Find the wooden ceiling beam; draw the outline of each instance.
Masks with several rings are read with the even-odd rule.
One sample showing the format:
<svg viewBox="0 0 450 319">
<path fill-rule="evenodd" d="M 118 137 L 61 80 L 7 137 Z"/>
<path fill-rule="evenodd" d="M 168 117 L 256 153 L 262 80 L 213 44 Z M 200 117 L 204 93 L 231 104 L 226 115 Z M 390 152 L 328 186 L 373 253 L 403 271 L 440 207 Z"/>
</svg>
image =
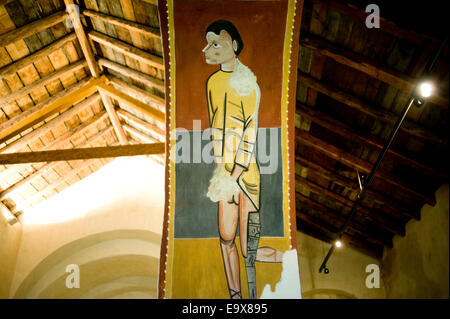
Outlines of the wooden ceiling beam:
<svg viewBox="0 0 450 319">
<path fill-rule="evenodd" d="M 52 53 L 56 50 L 62 47 L 67 43 L 76 39 L 76 34 L 73 32 L 64 36 L 56 41 L 41 49 L 32 54 L 22 58 L 12 63 L 0 68 L 0 79 L 10 74 L 12 74 L 34 62 L 43 57 L 47 56 Z"/>
<path fill-rule="evenodd" d="M 163 80 L 156 78 L 142 72 L 132 69 L 128 67 L 115 62 L 109 60 L 105 58 L 98 58 L 98 62 L 101 67 L 105 67 L 120 73 L 120 74 L 128 77 L 131 79 L 136 80 L 146 85 L 150 88 L 154 88 L 159 90 L 163 92 L 165 91 L 165 85 Z M 153 95 L 149 97 L 151 97 L 154 102 L 160 105 L 164 105 L 164 99 Z"/>
<path fill-rule="evenodd" d="M 123 91 L 127 92 L 130 96 L 134 96 L 139 99 L 149 102 L 150 105 L 154 105 L 159 108 L 165 110 L 165 104 L 164 99 L 157 96 L 132 84 L 126 82 L 116 77 L 111 75 L 107 75 L 109 82 L 114 85 L 114 87 L 120 88 Z"/>
<path fill-rule="evenodd" d="M 297 165 L 297 163 L 303 167 L 313 171 L 315 175 L 316 174 L 326 179 L 331 183 L 332 182 L 349 189 L 354 192 L 358 193 L 360 191 L 355 178 L 354 180 L 344 177 L 313 162 L 299 156 L 294 157 Z M 413 218 L 419 221 L 420 217 L 420 212 L 418 208 L 414 210 L 411 208 L 406 206 L 402 203 L 374 190 L 372 188 L 367 189 L 367 193 L 372 199 L 375 202 L 381 203 L 391 211 L 395 212 L 398 216 L 407 216 L 407 218 Z"/>
<path fill-rule="evenodd" d="M 88 35 L 90 39 L 96 42 L 112 48 L 119 52 L 140 62 L 142 62 L 161 70 L 164 70 L 163 58 L 152 54 L 145 51 L 137 48 L 129 44 L 117 39 L 108 36 L 103 34 L 96 31 L 89 31 Z"/>
<path fill-rule="evenodd" d="M 105 120 L 108 116 L 106 112 L 107 111 L 103 111 L 92 117 L 83 123 L 79 126 L 71 130 L 60 136 L 51 143 L 47 145 L 40 150 L 45 150 L 63 147 L 68 144 L 67 143 L 72 137 L 76 137 L 84 133 L 88 130 Z M 0 192 L 0 200 L 3 200 L 9 194 L 17 190 L 26 184 L 32 182 L 36 178 L 42 174 L 49 171 L 61 163 L 59 162 L 50 162 L 40 167 L 40 168 L 6 189 Z M 87 139 L 86 141 L 79 145 L 79 147 L 84 146 L 88 143 L 95 142 L 97 139 L 102 137 L 111 131 L 112 127 L 111 125 L 108 129 L 101 131 L 93 136 Z"/>
<path fill-rule="evenodd" d="M 32 152 L 26 152 L 7 154 L 0 154 L 0 165 L 4 165 L 30 163 L 44 162 L 59 161 L 80 160 L 98 158 L 118 157 L 127 156 L 148 155 L 165 154 L 165 143 L 153 143 L 151 144 L 124 145 L 113 147 L 98 147 L 74 149 L 67 149 Z"/>
<path fill-rule="evenodd" d="M 0 42 L 2 48 L 10 44 L 20 40 L 24 39 L 41 31 L 51 27 L 63 21 L 67 18 L 68 14 L 64 11 L 59 11 L 49 16 L 25 25 L 19 28 L 10 31 L 4 34 L 0 35 Z"/>
<path fill-rule="evenodd" d="M 373 78 L 397 88 L 409 94 L 414 90 L 419 80 L 411 77 L 399 72 L 381 65 L 374 64 L 371 60 L 363 56 L 337 46 L 330 42 L 310 34 L 309 34 L 301 39 L 300 44 L 305 47 L 313 50 L 318 53 L 331 59 L 341 64 L 366 74 Z M 438 92 L 427 99 L 427 101 L 448 109 L 448 98 L 441 97 Z"/>
<path fill-rule="evenodd" d="M 43 87 L 47 84 L 55 80 L 63 77 L 67 75 L 75 72 L 87 66 L 87 62 L 84 58 L 80 60 L 75 62 L 71 64 L 67 65 L 60 69 L 47 75 L 32 83 L 19 89 L 4 97 L 0 98 L 0 105 L 12 102 L 16 99 L 28 94 L 32 92 L 33 90 L 38 89 Z"/>
<path fill-rule="evenodd" d="M 383 228 L 393 234 L 404 236 L 404 226 L 396 224 L 387 218 L 379 212 L 372 211 L 365 207 L 359 207 L 357 214 L 359 217 L 363 219 L 373 223 L 378 226 Z M 349 200 L 346 198 L 310 181 L 297 175 L 295 180 L 296 184 L 305 188 L 311 191 L 320 195 L 323 195 L 335 201 L 335 203 L 342 207 L 347 208 L 351 208 L 353 205 L 353 201 Z"/>
<path fill-rule="evenodd" d="M 334 146 L 310 134 L 310 133 L 296 128 L 296 140 L 305 145 L 313 148 L 338 161 L 351 168 L 357 169 L 361 172 L 369 174 L 372 169 L 373 164 Z M 435 205 L 434 195 L 428 194 L 424 194 L 423 191 L 419 191 L 415 190 L 404 181 L 401 181 L 399 177 L 395 176 L 388 172 L 379 168 L 374 178 L 380 178 L 395 188 L 400 190 L 410 195 L 411 197 L 433 206 Z"/>
<path fill-rule="evenodd" d="M 165 131 L 161 129 L 155 125 L 149 123 L 137 117 L 123 109 L 119 109 L 115 112 L 117 112 L 119 116 L 123 118 L 127 121 L 131 123 L 135 126 L 142 128 L 150 132 L 154 132 L 159 138 L 163 140 L 165 137 Z"/>
<path fill-rule="evenodd" d="M 97 91 L 97 84 L 104 82 L 106 78 L 101 77 L 96 79 L 90 79 L 86 78 L 80 81 L 66 89 L 57 93 L 46 100 L 39 103 L 0 125 L 0 143 L 5 142 L 12 137 L 29 128 L 62 109 L 70 106 L 82 100 L 87 96 L 91 95 Z"/>
<path fill-rule="evenodd" d="M 100 75 L 100 70 L 96 60 L 93 53 L 91 46 L 87 38 L 82 24 L 80 18 L 80 16 L 74 4 L 73 0 L 64 0 L 66 7 L 68 11 L 83 53 L 88 63 L 89 68 L 92 75 L 97 79 Z M 121 145 L 128 145 L 128 140 L 119 120 L 110 97 L 105 95 L 103 91 L 99 91 L 102 101 L 109 116 L 115 132 Z"/>
<path fill-rule="evenodd" d="M 70 119 L 76 115 L 85 108 L 96 102 L 100 100 L 100 95 L 97 93 L 95 93 L 72 107 L 53 119 L 39 127 L 22 137 L 9 144 L 0 150 L 0 153 L 11 153 L 16 152 L 25 147 L 27 144 L 40 137 L 62 123 Z"/>
<path fill-rule="evenodd" d="M 384 122 L 393 125 L 397 122 L 399 115 L 393 113 L 380 107 L 375 107 L 364 102 L 360 99 L 348 93 L 342 91 L 336 88 L 326 84 L 319 80 L 315 79 L 309 75 L 300 71 L 298 72 L 298 81 L 314 90 L 326 95 L 337 101 L 342 103 L 365 114 Z M 440 137 L 437 137 L 436 134 L 408 119 L 405 119 L 400 129 L 414 136 L 421 138 L 430 142 L 441 148 L 446 149 L 448 148 L 448 140 Z"/>
<path fill-rule="evenodd" d="M 84 55 L 90 70 L 92 76 L 96 78 L 100 76 L 100 72 L 96 61 L 93 54 L 91 46 L 87 38 L 82 24 L 80 19 L 80 15 L 78 11 L 78 6 L 75 6 L 73 0 L 64 0 L 65 5 L 68 12 L 75 32 L 82 51 Z"/>
<path fill-rule="evenodd" d="M 398 38 L 404 39 L 416 44 L 421 45 L 425 40 L 438 41 L 426 35 L 418 33 L 414 31 L 401 28 L 394 23 L 380 16 L 380 30 L 390 34 Z M 363 23 L 367 20 L 368 13 L 358 8 L 353 5 L 337 0 L 308 0 L 306 1 L 318 3 L 330 9 L 338 12 L 346 16 L 350 17 Z"/>
<path fill-rule="evenodd" d="M 116 99 L 119 103 L 123 103 L 138 110 L 143 113 L 159 121 L 164 123 L 165 119 L 165 113 L 155 108 L 127 95 L 113 87 L 111 84 L 101 83 L 98 85 L 98 89 L 103 92 L 110 97 Z"/>
<path fill-rule="evenodd" d="M 325 234 L 325 237 L 329 238 L 329 243 L 334 245 L 334 241 L 337 240 L 337 236 L 338 230 L 331 226 L 327 225 L 313 217 L 301 211 L 297 210 L 296 215 L 299 220 L 301 220 L 297 222 L 298 228 L 302 233 L 302 224 L 304 223 L 314 228 L 319 230 L 319 232 Z M 358 238 L 357 238 L 346 233 L 342 235 L 341 241 L 345 244 L 344 245 L 348 244 L 352 247 L 364 252 L 367 254 L 376 258 L 381 258 L 382 256 L 383 246 L 367 243 Z"/>
<path fill-rule="evenodd" d="M 127 124 L 123 124 L 124 130 L 128 132 L 132 135 L 140 140 L 145 143 L 148 143 L 161 142 L 161 140 L 159 140 L 144 133 Z"/>
<path fill-rule="evenodd" d="M 297 203 L 301 203 L 300 205 L 305 205 L 315 210 L 317 210 L 327 216 L 327 218 L 332 219 L 338 222 L 340 225 L 340 227 L 345 224 L 346 218 L 343 214 L 333 210 L 299 193 L 296 193 L 296 211 L 301 211 L 301 207 Z M 353 219 L 349 224 L 349 229 L 358 234 L 362 237 L 366 238 L 367 241 L 392 248 L 392 237 L 388 238 L 379 233 L 369 229 L 364 225 L 360 223 Z"/>
<path fill-rule="evenodd" d="M 121 145 L 127 145 L 128 143 L 128 139 L 121 124 L 118 116 L 116 112 L 113 104 L 111 98 L 104 93 L 104 91 L 100 90 L 99 92 L 104 105 L 115 131 L 117 137 Z"/>
<path fill-rule="evenodd" d="M 374 136 L 370 136 L 357 131 L 355 129 L 332 117 L 323 112 L 318 111 L 299 102 L 297 102 L 296 109 L 296 113 L 309 120 L 334 133 L 346 138 L 346 139 L 357 142 L 363 146 L 369 146 L 381 151 L 383 149 L 385 142 Z M 388 154 L 403 162 L 408 166 L 426 174 L 432 177 L 438 178 L 441 180 L 448 180 L 448 174 L 419 162 L 402 154 L 391 147 L 388 150 Z"/>
<path fill-rule="evenodd" d="M 107 23 L 127 29 L 130 32 L 137 32 L 143 35 L 160 39 L 161 37 L 159 28 L 155 28 L 145 25 L 136 22 L 123 19 L 91 10 L 83 10 L 82 14 L 87 17 L 97 19 Z"/>
</svg>

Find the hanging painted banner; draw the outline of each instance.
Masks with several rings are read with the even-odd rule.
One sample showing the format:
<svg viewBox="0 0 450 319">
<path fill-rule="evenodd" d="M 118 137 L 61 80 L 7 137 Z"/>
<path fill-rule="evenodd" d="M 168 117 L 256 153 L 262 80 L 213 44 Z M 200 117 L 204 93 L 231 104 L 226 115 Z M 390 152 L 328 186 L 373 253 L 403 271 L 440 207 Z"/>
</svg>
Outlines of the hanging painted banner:
<svg viewBox="0 0 450 319">
<path fill-rule="evenodd" d="M 159 298 L 301 298 L 296 243 L 294 148 L 294 124 L 298 45 L 302 1 L 160 0 L 158 3 L 164 52 L 166 93 L 166 199 L 159 279 Z"/>
</svg>

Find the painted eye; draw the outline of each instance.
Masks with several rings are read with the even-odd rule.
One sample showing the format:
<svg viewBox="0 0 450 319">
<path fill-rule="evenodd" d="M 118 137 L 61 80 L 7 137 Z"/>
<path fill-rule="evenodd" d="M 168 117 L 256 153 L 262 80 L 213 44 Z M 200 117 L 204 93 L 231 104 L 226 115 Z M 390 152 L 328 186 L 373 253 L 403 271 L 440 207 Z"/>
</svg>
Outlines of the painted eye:
<svg viewBox="0 0 450 319">
<path fill-rule="evenodd" d="M 217 43 L 213 43 L 213 45 L 211 45 L 215 48 L 220 48 L 221 46 L 221 45 Z"/>
</svg>

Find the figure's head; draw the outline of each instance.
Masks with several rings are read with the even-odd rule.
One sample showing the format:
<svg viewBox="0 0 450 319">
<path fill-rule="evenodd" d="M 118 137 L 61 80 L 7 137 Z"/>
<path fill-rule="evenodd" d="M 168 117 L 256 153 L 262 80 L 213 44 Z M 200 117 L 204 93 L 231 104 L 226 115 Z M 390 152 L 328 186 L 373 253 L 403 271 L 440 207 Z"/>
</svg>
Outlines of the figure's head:
<svg viewBox="0 0 450 319">
<path fill-rule="evenodd" d="M 208 43 L 206 47 L 203 50 L 207 64 L 222 64 L 228 62 L 238 56 L 243 47 L 243 42 L 237 29 L 231 22 L 224 20 L 218 20 L 209 25 L 206 31 L 206 39 Z"/>
</svg>

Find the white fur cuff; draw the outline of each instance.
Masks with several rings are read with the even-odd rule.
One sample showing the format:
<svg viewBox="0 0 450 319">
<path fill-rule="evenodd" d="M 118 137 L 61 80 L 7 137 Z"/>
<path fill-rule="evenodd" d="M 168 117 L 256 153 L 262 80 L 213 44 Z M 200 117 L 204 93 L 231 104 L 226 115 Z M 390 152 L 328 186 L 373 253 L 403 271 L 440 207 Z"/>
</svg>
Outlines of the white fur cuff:
<svg viewBox="0 0 450 319">
<path fill-rule="evenodd" d="M 214 172 L 213 176 L 210 181 L 210 185 L 209 185 L 207 194 L 206 195 L 211 201 L 216 202 L 223 200 L 230 200 L 233 195 L 237 195 L 240 190 L 239 186 L 236 180 L 231 177 L 228 173 L 221 168 L 217 167 Z"/>
</svg>

